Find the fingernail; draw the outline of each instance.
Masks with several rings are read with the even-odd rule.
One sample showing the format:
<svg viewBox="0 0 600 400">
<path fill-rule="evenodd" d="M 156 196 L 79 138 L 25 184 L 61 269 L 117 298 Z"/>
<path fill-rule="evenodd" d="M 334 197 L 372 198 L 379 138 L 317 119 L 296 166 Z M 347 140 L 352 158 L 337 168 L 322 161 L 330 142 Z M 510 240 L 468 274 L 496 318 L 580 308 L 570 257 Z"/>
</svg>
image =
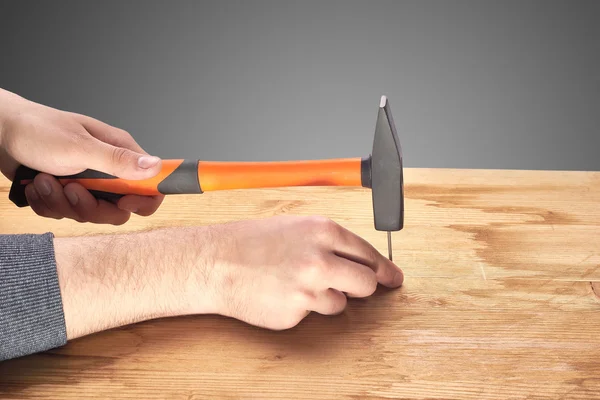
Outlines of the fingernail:
<svg viewBox="0 0 600 400">
<path fill-rule="evenodd" d="M 138 208 L 133 205 L 125 205 L 120 207 L 122 210 L 127 211 L 132 213 L 136 213 L 138 210 Z"/>
<path fill-rule="evenodd" d="M 401 273 L 397 272 L 394 277 L 393 281 L 393 285 L 397 287 L 401 285 L 403 282 L 403 276 Z"/>
<path fill-rule="evenodd" d="M 79 199 L 76 193 L 69 191 L 65 191 L 65 195 L 67 198 L 70 204 L 74 206 L 77 205 Z"/>
<path fill-rule="evenodd" d="M 30 201 L 37 201 L 39 200 L 39 196 L 36 190 L 33 186 L 31 186 L 27 188 L 27 194 L 30 199 Z"/>
<path fill-rule="evenodd" d="M 153 156 L 140 156 L 138 160 L 138 165 L 140 168 L 147 169 L 153 167 L 159 163 L 160 159 L 160 158 Z"/>
<path fill-rule="evenodd" d="M 40 180 L 36 186 L 39 190 L 41 195 L 46 196 L 50 195 L 52 190 L 51 187 L 51 185 L 47 182 L 43 180 Z"/>
</svg>

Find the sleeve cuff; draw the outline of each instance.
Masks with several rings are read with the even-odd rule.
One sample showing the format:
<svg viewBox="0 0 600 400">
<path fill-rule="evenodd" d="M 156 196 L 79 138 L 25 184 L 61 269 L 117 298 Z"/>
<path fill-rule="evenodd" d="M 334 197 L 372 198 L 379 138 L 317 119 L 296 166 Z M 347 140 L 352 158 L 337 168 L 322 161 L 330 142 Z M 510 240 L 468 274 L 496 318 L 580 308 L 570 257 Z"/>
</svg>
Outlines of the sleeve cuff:
<svg viewBox="0 0 600 400">
<path fill-rule="evenodd" d="M 65 321 L 56 263 L 52 232 L 43 234 L 0 235 L 0 360 L 15 358 L 49 350 L 64 345 L 67 341 Z"/>
</svg>

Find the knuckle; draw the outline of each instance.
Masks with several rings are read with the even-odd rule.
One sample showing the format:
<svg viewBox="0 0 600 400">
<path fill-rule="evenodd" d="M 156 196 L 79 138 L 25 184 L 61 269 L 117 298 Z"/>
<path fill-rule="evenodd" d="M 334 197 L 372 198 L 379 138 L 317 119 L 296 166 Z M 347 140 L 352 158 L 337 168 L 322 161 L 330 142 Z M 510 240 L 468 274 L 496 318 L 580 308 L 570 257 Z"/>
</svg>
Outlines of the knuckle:
<svg viewBox="0 0 600 400">
<path fill-rule="evenodd" d="M 320 241 L 329 241 L 334 240 L 339 233 L 340 226 L 335 222 L 329 218 L 321 216 L 309 216 L 305 221 L 306 226 L 313 236 Z"/>
<path fill-rule="evenodd" d="M 68 135 L 66 139 L 68 141 L 68 145 L 65 150 L 70 157 L 84 156 L 87 157 L 93 156 L 93 154 L 97 151 L 96 144 L 94 138 L 90 135 L 86 133 L 77 132 L 77 133 Z"/>
<path fill-rule="evenodd" d="M 323 279 L 327 272 L 330 267 L 327 263 L 323 254 L 320 252 L 312 256 L 311 256 L 308 262 L 301 264 L 299 268 L 300 274 L 304 281 L 315 282 Z"/>
<path fill-rule="evenodd" d="M 312 215 L 306 217 L 306 221 L 307 221 L 314 225 L 319 226 L 326 226 L 330 224 L 331 220 L 327 217 L 320 215 Z"/>
<path fill-rule="evenodd" d="M 134 214 L 136 214 L 143 217 L 147 217 L 152 215 L 155 211 L 156 210 L 148 209 L 141 209 Z"/>
<path fill-rule="evenodd" d="M 121 164 L 127 161 L 129 157 L 129 152 L 127 149 L 119 147 L 114 147 L 112 150 L 111 157 L 112 161 L 116 164 Z"/>
<path fill-rule="evenodd" d="M 315 216 L 317 217 L 313 217 L 313 223 L 315 227 L 319 230 L 327 232 L 329 232 L 337 229 L 337 225 L 334 221 L 329 218 L 321 216 Z"/>
<path fill-rule="evenodd" d="M 130 133 L 126 130 L 121 128 L 115 127 L 114 128 L 117 135 L 123 138 L 133 139 L 133 138 Z"/>
<path fill-rule="evenodd" d="M 49 214 L 44 210 L 39 209 L 39 208 L 32 204 L 31 207 L 32 211 L 37 215 L 41 217 L 49 217 Z"/>
<path fill-rule="evenodd" d="M 130 215 L 127 215 L 127 216 L 111 221 L 111 225 L 117 226 L 121 226 L 125 224 L 129 221 L 130 217 Z"/>
<path fill-rule="evenodd" d="M 372 276 L 371 274 L 365 285 L 365 288 L 366 296 L 370 296 L 374 294 L 377 289 L 378 282 L 374 274 Z"/>
<path fill-rule="evenodd" d="M 331 304 L 331 313 L 334 314 L 340 313 L 344 311 L 347 305 L 347 299 L 345 295 L 341 295 L 339 299 Z"/>
<path fill-rule="evenodd" d="M 93 144 L 92 137 L 79 127 L 71 130 L 65 135 L 65 139 L 69 143 L 71 148 L 78 150 L 81 148 L 84 148 Z"/>
<path fill-rule="evenodd" d="M 327 303 L 322 306 L 320 311 L 324 314 L 329 315 L 336 313 L 338 306 L 336 301 L 328 301 Z"/>
<path fill-rule="evenodd" d="M 295 309 L 307 309 L 311 307 L 317 299 L 315 294 L 311 292 L 307 291 L 297 291 L 292 297 L 292 303 Z"/>
<path fill-rule="evenodd" d="M 329 315 L 334 315 L 342 312 L 346 308 L 347 302 L 347 298 L 342 292 L 332 291 L 328 297 L 325 303 L 320 306 L 320 312 Z"/>
<path fill-rule="evenodd" d="M 39 216 L 46 218 L 50 218 L 59 220 L 64 218 L 64 216 L 49 209 L 40 202 L 39 201 L 35 201 L 30 204 L 30 206 L 34 213 L 38 215 Z"/>
<path fill-rule="evenodd" d="M 279 326 L 279 330 L 285 330 L 290 329 L 298 325 L 307 314 L 307 312 L 303 310 L 301 311 L 288 313 L 286 317 L 283 318 L 280 325 Z"/>
<path fill-rule="evenodd" d="M 255 319 L 258 321 L 263 321 L 267 318 L 263 313 L 259 312 L 259 315 L 255 315 L 255 313 L 252 313 L 247 303 L 243 301 L 239 298 L 235 296 L 228 296 L 224 303 L 224 313 L 229 316 L 240 319 Z"/>
<path fill-rule="evenodd" d="M 29 202 L 30 207 L 33 212 L 38 215 L 44 217 L 46 217 L 47 212 L 45 208 L 46 207 L 42 207 L 39 201 L 30 199 Z"/>
<path fill-rule="evenodd" d="M 356 289 L 358 293 L 355 293 L 360 297 L 367 297 L 373 295 L 377 289 L 378 283 L 376 274 L 372 271 L 368 271 L 370 272 L 366 274 L 361 274 L 361 276 L 357 278 L 357 285 Z"/>
<path fill-rule="evenodd" d="M 153 203 L 149 202 L 146 202 L 141 205 L 139 209 L 136 213 L 137 215 L 145 217 L 150 216 L 156 212 L 158 208 L 158 204 Z"/>
<path fill-rule="evenodd" d="M 374 266 L 378 266 L 379 262 L 377 261 L 380 259 L 380 255 L 377 250 L 373 247 L 372 246 L 368 246 L 366 250 L 366 260 L 369 264 L 370 265 Z"/>
<path fill-rule="evenodd" d="M 322 274 L 322 267 L 320 262 L 313 262 L 302 264 L 300 268 L 299 267 L 301 277 L 303 281 L 313 282 L 319 279 Z"/>
<path fill-rule="evenodd" d="M 93 214 L 92 215 L 93 211 L 89 209 L 85 208 L 81 208 L 73 206 L 72 209 L 74 214 L 73 219 L 81 223 L 89 222 L 92 218 Z"/>
<path fill-rule="evenodd" d="M 277 323 L 270 326 L 269 327 L 270 330 L 277 331 L 283 331 L 291 328 L 292 327 L 293 327 L 292 323 L 291 323 L 286 320 L 282 320 Z"/>
</svg>

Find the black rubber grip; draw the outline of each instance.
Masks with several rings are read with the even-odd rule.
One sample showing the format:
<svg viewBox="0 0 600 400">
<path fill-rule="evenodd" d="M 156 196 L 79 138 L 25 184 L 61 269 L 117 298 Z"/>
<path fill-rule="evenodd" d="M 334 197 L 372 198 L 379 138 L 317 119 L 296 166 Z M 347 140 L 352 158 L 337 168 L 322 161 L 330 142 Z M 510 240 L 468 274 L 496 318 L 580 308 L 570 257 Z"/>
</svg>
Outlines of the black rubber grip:
<svg viewBox="0 0 600 400">
<path fill-rule="evenodd" d="M 40 172 L 22 165 L 20 165 L 17 170 L 14 177 L 9 194 L 9 200 L 13 202 L 17 207 L 26 207 L 29 205 L 25 192 L 26 187 Z M 116 179 L 114 176 L 93 170 L 87 170 L 80 173 L 71 175 L 57 177 L 57 179 L 75 179 L 79 178 Z M 115 204 L 124 195 L 92 190 L 90 192 L 95 198 L 105 200 Z M 22 181 L 28 182 L 23 185 Z"/>
<path fill-rule="evenodd" d="M 138 182 L 140 186 L 151 184 L 157 186 L 150 188 L 164 195 L 181 194 L 201 194 L 202 192 L 198 177 L 198 160 L 169 160 L 170 165 L 165 168 L 175 168 L 164 179 L 157 184 L 153 182 L 143 181 Z M 29 206 L 25 193 L 25 188 L 40 172 L 24 166 L 20 166 L 17 170 L 11 188 L 9 195 L 9 199 L 19 207 L 24 207 Z M 58 179 L 94 179 L 111 180 L 119 178 L 108 174 L 90 169 L 77 174 L 55 177 Z M 96 189 L 88 191 L 96 198 L 115 203 L 124 195 Z M 179 163 L 176 167 L 172 163 Z M 103 185 L 96 185 L 96 187 Z"/>
</svg>

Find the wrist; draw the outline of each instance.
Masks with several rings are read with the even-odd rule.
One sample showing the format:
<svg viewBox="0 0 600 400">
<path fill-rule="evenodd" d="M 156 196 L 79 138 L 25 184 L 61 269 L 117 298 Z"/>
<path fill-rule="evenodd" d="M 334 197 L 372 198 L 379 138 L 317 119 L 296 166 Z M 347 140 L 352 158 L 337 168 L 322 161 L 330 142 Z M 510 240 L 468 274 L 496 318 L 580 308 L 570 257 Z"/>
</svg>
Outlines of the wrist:
<svg viewBox="0 0 600 400">
<path fill-rule="evenodd" d="M 212 266 L 212 247 L 204 228 L 186 228 L 182 229 L 161 229 L 149 232 L 91 237 L 55 238 L 55 251 L 68 339 L 72 339 L 96 332 L 151 319 L 198 313 L 216 313 L 213 299 L 214 287 L 209 279 Z"/>
<path fill-rule="evenodd" d="M 216 297 L 218 293 L 218 285 L 215 266 L 217 243 L 212 227 L 188 227 L 168 228 L 142 233 L 140 239 L 146 243 L 157 245 L 156 263 L 160 271 L 159 275 L 163 282 L 163 289 L 169 300 L 163 303 L 168 307 L 169 316 L 195 314 L 210 314 L 218 312 Z"/>
<path fill-rule="evenodd" d="M 5 129 L 6 121 L 6 115 L 8 107 L 8 94 L 10 93 L 0 87 L 0 149 L 3 145 L 2 137 Z"/>
<path fill-rule="evenodd" d="M 8 125 L 8 121 L 11 115 L 18 113 L 19 108 L 26 100 L 22 97 L 14 93 L 8 91 L 4 89 L 0 88 L 0 148 L 4 147 L 3 146 L 3 139 L 6 135 L 6 128 Z"/>
</svg>

